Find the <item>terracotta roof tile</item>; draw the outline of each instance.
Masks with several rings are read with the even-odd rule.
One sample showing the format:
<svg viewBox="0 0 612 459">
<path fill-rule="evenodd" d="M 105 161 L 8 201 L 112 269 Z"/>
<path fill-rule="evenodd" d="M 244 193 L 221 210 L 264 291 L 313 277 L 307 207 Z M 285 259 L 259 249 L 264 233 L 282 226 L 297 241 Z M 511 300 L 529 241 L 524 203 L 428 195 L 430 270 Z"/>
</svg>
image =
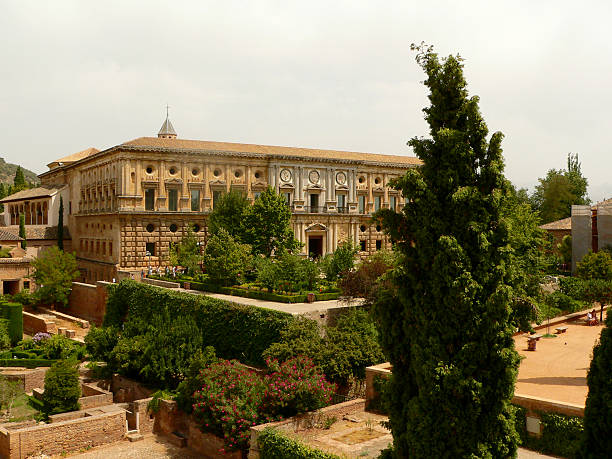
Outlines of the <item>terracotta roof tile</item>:
<svg viewBox="0 0 612 459">
<path fill-rule="evenodd" d="M 17 235 L 11 232 L 0 229 L 0 241 L 20 241 L 23 239 Z"/>
<path fill-rule="evenodd" d="M 571 217 L 570 217 L 555 221 L 539 226 L 539 228 L 546 230 L 571 230 Z"/>
<path fill-rule="evenodd" d="M 26 240 L 57 240 L 57 226 L 37 225 L 26 225 Z M 11 225 L 3 228 L 3 232 L 8 232 L 18 236 L 19 233 L 19 225 Z M 64 226 L 64 239 L 69 239 L 71 238 L 68 227 Z"/>
<path fill-rule="evenodd" d="M 91 147 L 81 151 L 64 157 L 56 160 L 46 165 L 50 168 L 56 167 L 60 165 L 60 163 L 71 163 L 85 158 L 99 152 L 101 150 Z"/>
<path fill-rule="evenodd" d="M 57 186 L 44 186 L 23 190 L 6 197 L 0 200 L 0 202 L 8 202 L 20 200 L 29 199 L 52 196 L 58 191 L 62 189 L 68 185 L 59 185 Z"/>
<path fill-rule="evenodd" d="M 421 165 L 421 161 L 417 158 L 412 156 L 390 155 L 319 149 L 248 144 L 180 139 L 142 137 L 124 143 L 119 146 L 159 148 L 172 150 L 189 151 L 198 151 L 248 153 L 275 156 L 292 156 L 308 158 L 314 158 L 322 160 L 329 159 L 339 159 L 363 161 L 385 164 Z"/>
</svg>

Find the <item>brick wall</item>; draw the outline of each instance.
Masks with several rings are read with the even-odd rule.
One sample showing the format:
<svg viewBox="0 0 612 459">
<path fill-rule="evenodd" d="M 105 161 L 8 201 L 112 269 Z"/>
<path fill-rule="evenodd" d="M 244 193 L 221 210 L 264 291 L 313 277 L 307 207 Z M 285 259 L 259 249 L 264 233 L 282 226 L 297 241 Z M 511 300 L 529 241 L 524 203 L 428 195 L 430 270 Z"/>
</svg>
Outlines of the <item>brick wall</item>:
<svg viewBox="0 0 612 459">
<path fill-rule="evenodd" d="M 111 391 L 114 395 L 114 401 L 117 403 L 132 402 L 136 400 L 141 400 L 150 397 L 155 391 L 146 387 L 138 382 L 114 373 L 111 382 Z"/>
<path fill-rule="evenodd" d="M 66 312 L 73 316 L 95 323 L 97 325 L 101 325 L 104 317 L 106 305 L 107 293 L 106 287 L 109 283 L 100 281 L 94 285 L 77 282 L 73 282 L 72 289 L 69 299 L 68 308 Z"/>
<path fill-rule="evenodd" d="M 29 456 L 45 454 L 50 455 L 62 453 L 119 441 L 123 438 L 126 432 L 126 421 L 125 412 L 124 410 L 93 416 L 13 430 L 7 430 L 4 426 L 0 426 L 0 457 L 14 459 L 22 459 Z"/>
<path fill-rule="evenodd" d="M 24 333 L 28 334 L 33 335 L 38 332 L 42 332 L 46 333 L 55 334 L 57 333 L 57 328 L 55 322 L 47 320 L 43 318 L 27 312 L 23 311 L 23 327 Z"/>
<path fill-rule="evenodd" d="M 34 369 L 22 369 L 11 367 L 1 368 L 0 372 L 7 377 L 8 380 L 13 381 L 19 381 L 20 385 L 26 393 L 32 392 L 36 388 L 42 388 L 44 385 L 44 377 L 49 367 L 41 367 Z"/>
</svg>

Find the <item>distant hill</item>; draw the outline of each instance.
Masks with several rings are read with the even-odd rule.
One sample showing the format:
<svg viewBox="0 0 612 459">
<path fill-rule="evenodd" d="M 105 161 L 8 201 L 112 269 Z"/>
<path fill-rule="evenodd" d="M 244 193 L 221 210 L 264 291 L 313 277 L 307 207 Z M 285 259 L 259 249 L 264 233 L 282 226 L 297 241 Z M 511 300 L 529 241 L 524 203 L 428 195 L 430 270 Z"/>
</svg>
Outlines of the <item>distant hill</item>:
<svg viewBox="0 0 612 459">
<path fill-rule="evenodd" d="M 4 158 L 0 158 L 0 183 L 3 183 L 13 185 L 13 182 L 18 165 L 5 162 Z M 26 182 L 39 183 L 39 179 L 35 173 L 21 166 Z"/>
</svg>

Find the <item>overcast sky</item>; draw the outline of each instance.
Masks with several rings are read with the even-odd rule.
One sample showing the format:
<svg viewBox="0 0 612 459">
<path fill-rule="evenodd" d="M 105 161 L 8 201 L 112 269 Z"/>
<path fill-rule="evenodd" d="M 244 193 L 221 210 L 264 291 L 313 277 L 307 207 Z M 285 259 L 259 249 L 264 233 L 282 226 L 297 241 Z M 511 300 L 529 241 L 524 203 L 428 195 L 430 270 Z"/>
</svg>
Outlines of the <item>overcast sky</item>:
<svg viewBox="0 0 612 459">
<path fill-rule="evenodd" d="M 481 96 L 481 110 L 491 132 L 503 131 L 507 175 L 517 186 L 532 188 L 548 169 L 565 167 L 567 152 L 577 152 L 594 201 L 612 196 L 610 140 L 612 97 L 612 7 L 610 2 L 544 1 L 311 1 L 48 1 L 0 0 L 0 127 L 0 156 L 40 173 L 53 160 L 91 146 L 103 149 L 140 136 L 155 136 L 165 117 L 165 103 L 170 105 L 170 117 L 180 138 L 340 149 L 380 153 L 413 155 L 406 140 L 428 133 L 421 110 L 427 103 L 424 76 L 409 48 L 412 42 L 427 41 L 442 55 L 459 53 L 465 60 L 465 72 L 471 94 Z"/>
</svg>

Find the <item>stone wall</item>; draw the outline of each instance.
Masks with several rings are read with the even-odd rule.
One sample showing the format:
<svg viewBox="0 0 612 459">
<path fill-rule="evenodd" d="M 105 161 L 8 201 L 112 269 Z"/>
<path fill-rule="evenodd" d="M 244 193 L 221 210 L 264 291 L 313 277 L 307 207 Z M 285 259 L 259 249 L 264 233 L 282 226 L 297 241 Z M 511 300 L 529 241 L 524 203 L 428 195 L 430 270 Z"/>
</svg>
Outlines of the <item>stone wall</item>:
<svg viewBox="0 0 612 459">
<path fill-rule="evenodd" d="M 126 433 L 126 422 L 125 411 L 120 410 L 102 414 L 95 416 L 91 416 L 16 429 L 8 429 L 6 424 L 0 426 L 0 456 L 9 459 L 24 459 L 30 456 L 45 454 L 50 455 L 63 453 L 115 442 L 123 439 Z"/>
<path fill-rule="evenodd" d="M 145 278 L 141 281 L 144 282 L 144 283 L 160 287 L 173 289 L 177 289 L 180 287 L 180 283 L 160 280 L 147 278 Z"/>
<path fill-rule="evenodd" d="M 11 367 L 1 367 L 0 372 L 11 381 L 18 381 L 23 390 L 28 393 L 32 392 L 36 388 L 40 388 L 44 387 L 44 380 L 48 367 L 41 367 L 34 369 L 27 369 Z"/>
<path fill-rule="evenodd" d="M 106 307 L 107 291 L 106 286 L 110 283 L 106 282 L 100 281 L 94 285 L 77 282 L 73 282 L 68 304 L 68 308 L 65 312 L 73 316 L 83 319 L 101 326 L 104 316 Z"/>
<path fill-rule="evenodd" d="M 572 205 L 571 212 L 571 217 L 572 221 L 571 225 L 572 245 L 572 272 L 575 272 L 577 264 L 592 247 L 592 225 L 591 208 L 590 206 L 576 205 Z"/>
<path fill-rule="evenodd" d="M 23 327 L 24 333 L 32 335 L 36 334 L 38 332 L 42 332 L 52 334 L 57 334 L 57 328 L 55 322 L 46 319 L 27 312 L 23 311 Z"/>
<path fill-rule="evenodd" d="M 384 363 L 368 367 L 365 369 L 366 379 L 366 401 L 365 403 L 366 409 L 369 409 L 371 404 L 379 399 L 380 395 L 375 388 L 374 382 L 376 377 L 388 378 L 391 376 L 392 366 L 388 361 Z"/>
<path fill-rule="evenodd" d="M 138 382 L 117 374 L 112 375 L 111 387 L 111 391 L 114 395 L 114 399 L 115 403 L 122 403 L 145 399 L 150 397 L 155 391 L 146 387 Z"/>
</svg>

